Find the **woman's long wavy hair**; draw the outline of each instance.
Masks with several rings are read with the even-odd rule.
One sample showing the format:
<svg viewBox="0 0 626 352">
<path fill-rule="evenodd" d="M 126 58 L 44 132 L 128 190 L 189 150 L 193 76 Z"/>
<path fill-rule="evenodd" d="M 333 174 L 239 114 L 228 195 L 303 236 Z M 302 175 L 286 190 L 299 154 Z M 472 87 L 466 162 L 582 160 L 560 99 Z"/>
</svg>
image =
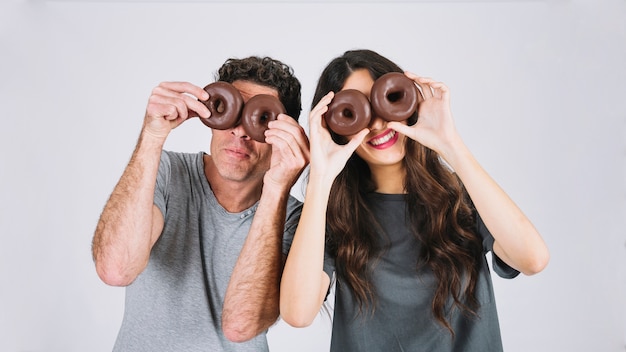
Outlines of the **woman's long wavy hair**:
<svg viewBox="0 0 626 352">
<path fill-rule="evenodd" d="M 431 270 L 436 278 L 436 286 L 432 304 L 432 314 L 454 337 L 454 332 L 448 320 L 451 310 L 458 309 L 468 316 L 475 316 L 479 303 L 476 297 L 476 288 L 482 252 L 481 237 L 476 233 L 474 208 L 461 182 L 455 174 L 441 162 L 437 153 L 406 137 L 406 155 L 403 162 L 406 172 L 404 184 L 407 198 L 407 213 L 412 225 L 412 231 L 421 245 L 416 270 L 424 269 Z M 380 256 L 380 228 L 364 198 L 364 194 L 375 191 L 375 186 L 367 163 L 354 153 L 334 182 L 330 194 L 327 213 L 329 235 L 326 240 L 328 249 L 336 258 L 336 269 L 339 280 L 350 287 L 362 313 L 368 308 L 374 311 L 376 294 L 369 279 L 368 264 Z M 370 50 L 352 50 L 331 61 L 321 75 L 313 99 L 312 108 L 330 91 L 340 91 L 349 75 L 359 69 L 367 69 L 374 80 L 389 71 L 403 72 L 398 66 L 386 58 Z M 409 120 L 409 124 L 416 123 L 416 114 Z M 341 136 L 332 134 L 336 141 L 341 143 Z"/>
</svg>

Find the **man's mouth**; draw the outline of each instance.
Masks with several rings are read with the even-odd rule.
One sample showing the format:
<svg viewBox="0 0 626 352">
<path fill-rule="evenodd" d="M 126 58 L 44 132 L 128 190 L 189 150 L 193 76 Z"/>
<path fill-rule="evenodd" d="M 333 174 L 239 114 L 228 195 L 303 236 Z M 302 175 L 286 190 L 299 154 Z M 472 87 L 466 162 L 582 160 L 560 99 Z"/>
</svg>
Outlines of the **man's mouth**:
<svg viewBox="0 0 626 352">
<path fill-rule="evenodd" d="M 249 156 L 249 154 L 248 150 L 243 149 L 239 148 L 228 147 L 224 149 L 230 154 L 236 156 L 240 158 L 244 158 Z"/>
</svg>

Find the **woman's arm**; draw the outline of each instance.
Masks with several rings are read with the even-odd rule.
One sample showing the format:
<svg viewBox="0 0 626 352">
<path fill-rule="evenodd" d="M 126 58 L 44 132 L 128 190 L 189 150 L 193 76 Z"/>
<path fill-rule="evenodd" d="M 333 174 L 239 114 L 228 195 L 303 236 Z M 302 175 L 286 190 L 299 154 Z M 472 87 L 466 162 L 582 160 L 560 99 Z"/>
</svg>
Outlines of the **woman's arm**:
<svg viewBox="0 0 626 352">
<path fill-rule="evenodd" d="M 309 179 L 306 192 L 306 196 L 301 216 L 282 275 L 280 293 L 280 309 L 281 317 L 290 325 L 296 327 L 305 327 L 311 324 L 321 307 L 323 303 L 330 284 L 330 279 L 323 269 L 325 237 L 325 218 L 330 186 L 319 178 L 315 180 Z"/>
<path fill-rule="evenodd" d="M 367 129 L 361 130 L 347 145 L 338 145 L 334 142 L 325 126 L 322 116 L 327 110 L 327 105 L 332 101 L 333 93 L 328 93 L 312 110 L 309 116 L 311 161 L 309 178 L 301 217 L 283 272 L 280 291 L 280 312 L 283 319 L 289 324 L 296 327 L 302 327 L 310 325 L 321 308 L 330 284 L 330 278 L 323 270 L 326 220 L 326 211 L 330 192 L 333 181 L 343 168 L 347 160 L 368 133 Z"/>
<path fill-rule="evenodd" d="M 455 171 L 464 184 L 478 212 L 495 240 L 493 249 L 497 256 L 512 267 L 528 276 L 543 271 L 549 260 L 549 253 L 546 245 L 541 236 L 527 217 L 481 166 L 464 143 L 455 128 L 450 109 L 450 92 L 444 84 L 428 78 L 422 78 L 410 73 L 405 73 L 409 78 L 413 79 L 420 88 L 424 99 L 420 104 L 418 110 L 419 120 L 413 127 L 394 122 L 387 125 L 414 139 L 437 152 Z"/>
<path fill-rule="evenodd" d="M 546 245 L 535 227 L 522 211 L 504 191 L 488 174 L 480 165 L 460 139 L 459 138 L 452 152 L 446 154 L 444 158 L 453 168 L 463 182 L 478 212 L 494 238 L 493 250 L 495 254 L 507 264 L 526 275 L 533 275 L 543 270 L 549 261 L 549 253 Z"/>
</svg>

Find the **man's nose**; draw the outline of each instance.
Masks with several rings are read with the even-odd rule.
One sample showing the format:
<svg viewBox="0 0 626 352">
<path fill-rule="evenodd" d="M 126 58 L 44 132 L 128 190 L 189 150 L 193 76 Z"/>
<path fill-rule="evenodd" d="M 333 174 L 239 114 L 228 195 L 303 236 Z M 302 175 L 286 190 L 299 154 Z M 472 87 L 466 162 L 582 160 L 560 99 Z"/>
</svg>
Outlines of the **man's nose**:
<svg viewBox="0 0 626 352">
<path fill-rule="evenodd" d="M 241 138 L 246 140 L 250 140 L 251 139 L 250 137 L 243 127 L 244 126 L 240 123 L 239 123 L 231 129 L 231 134 L 232 134 L 236 137 Z"/>
</svg>

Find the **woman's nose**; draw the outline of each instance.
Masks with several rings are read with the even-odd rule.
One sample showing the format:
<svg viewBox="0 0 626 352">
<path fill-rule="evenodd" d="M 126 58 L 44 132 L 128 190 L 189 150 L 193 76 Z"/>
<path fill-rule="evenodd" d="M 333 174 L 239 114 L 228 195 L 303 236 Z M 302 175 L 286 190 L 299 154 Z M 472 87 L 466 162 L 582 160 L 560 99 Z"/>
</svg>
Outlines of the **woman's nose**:
<svg viewBox="0 0 626 352">
<path fill-rule="evenodd" d="M 370 130 L 382 130 L 384 127 L 386 123 L 386 121 L 381 118 L 377 116 L 372 116 L 372 118 L 369 125 L 368 126 Z"/>
</svg>

